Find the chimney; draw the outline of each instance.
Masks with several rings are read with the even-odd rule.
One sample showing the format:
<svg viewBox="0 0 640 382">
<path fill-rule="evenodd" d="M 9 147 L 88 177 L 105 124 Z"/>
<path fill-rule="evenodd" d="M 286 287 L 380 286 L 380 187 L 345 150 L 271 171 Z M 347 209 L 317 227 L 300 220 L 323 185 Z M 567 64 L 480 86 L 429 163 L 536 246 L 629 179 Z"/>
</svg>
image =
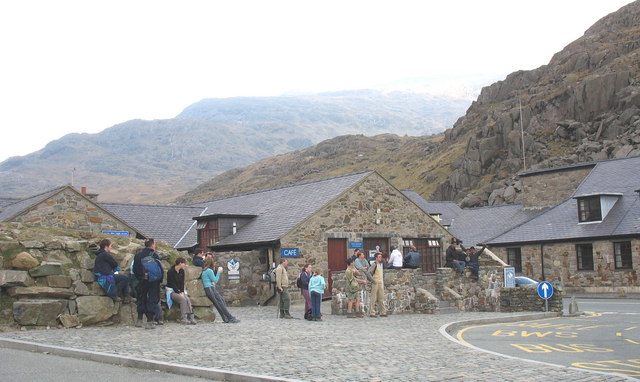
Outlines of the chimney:
<svg viewBox="0 0 640 382">
<path fill-rule="evenodd" d="M 81 189 L 81 193 L 92 201 L 94 202 L 98 202 L 98 194 L 94 193 L 87 193 L 87 188 L 84 186 L 82 186 Z"/>
<path fill-rule="evenodd" d="M 82 187 L 81 188 L 81 193 L 84 195 L 86 195 L 87 191 L 86 187 L 84 186 Z"/>
</svg>

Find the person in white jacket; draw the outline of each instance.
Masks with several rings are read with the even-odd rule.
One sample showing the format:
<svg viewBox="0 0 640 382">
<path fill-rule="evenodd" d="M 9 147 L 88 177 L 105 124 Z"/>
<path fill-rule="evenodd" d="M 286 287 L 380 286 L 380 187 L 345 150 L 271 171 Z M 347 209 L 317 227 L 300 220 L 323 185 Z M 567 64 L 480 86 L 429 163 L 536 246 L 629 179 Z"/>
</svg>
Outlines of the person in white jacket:
<svg viewBox="0 0 640 382">
<path fill-rule="evenodd" d="M 402 254 L 396 247 L 392 247 L 392 251 L 390 254 L 388 264 L 388 268 L 393 269 L 402 269 L 403 265 L 403 258 Z"/>
</svg>

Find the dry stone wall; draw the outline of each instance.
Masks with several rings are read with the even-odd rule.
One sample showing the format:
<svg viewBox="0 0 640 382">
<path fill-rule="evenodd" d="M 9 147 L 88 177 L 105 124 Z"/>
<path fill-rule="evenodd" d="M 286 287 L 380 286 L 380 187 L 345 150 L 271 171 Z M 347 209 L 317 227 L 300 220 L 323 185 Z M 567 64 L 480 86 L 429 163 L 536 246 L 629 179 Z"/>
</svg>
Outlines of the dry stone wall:
<svg viewBox="0 0 640 382">
<path fill-rule="evenodd" d="M 124 304 L 108 298 L 95 280 L 93 272 L 96 244 L 102 237 L 90 232 L 64 231 L 65 235 L 53 234 L 51 230 L 30 227 L 17 223 L 2 224 L 0 228 L 0 298 L 0 325 L 31 327 L 72 327 L 97 324 L 132 324 L 137 317 L 135 304 Z M 200 267 L 190 266 L 186 270 L 186 288 L 191 297 L 196 315 L 202 320 L 215 319 L 199 278 L 201 271 Z M 112 253 L 122 270 L 122 274 L 127 274 L 134 255 L 143 246 L 141 241 L 113 236 L 114 248 Z M 179 254 L 160 242 L 158 251 L 165 272 Z M 177 306 L 169 310 L 163 305 L 166 319 L 178 318 L 179 314 Z"/>
</svg>

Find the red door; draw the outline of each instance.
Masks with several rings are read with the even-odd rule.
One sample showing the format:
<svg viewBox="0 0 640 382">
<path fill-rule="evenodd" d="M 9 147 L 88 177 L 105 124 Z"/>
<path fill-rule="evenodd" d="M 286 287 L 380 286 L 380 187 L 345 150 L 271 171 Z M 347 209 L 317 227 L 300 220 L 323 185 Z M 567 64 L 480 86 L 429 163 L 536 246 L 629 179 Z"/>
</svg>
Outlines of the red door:
<svg viewBox="0 0 640 382">
<path fill-rule="evenodd" d="M 332 284 L 331 271 L 341 271 L 346 270 L 347 250 L 347 239 L 337 239 L 329 238 L 328 241 L 328 266 L 329 268 L 327 278 L 328 287 L 327 288 L 324 297 L 330 297 L 332 294 Z"/>
</svg>

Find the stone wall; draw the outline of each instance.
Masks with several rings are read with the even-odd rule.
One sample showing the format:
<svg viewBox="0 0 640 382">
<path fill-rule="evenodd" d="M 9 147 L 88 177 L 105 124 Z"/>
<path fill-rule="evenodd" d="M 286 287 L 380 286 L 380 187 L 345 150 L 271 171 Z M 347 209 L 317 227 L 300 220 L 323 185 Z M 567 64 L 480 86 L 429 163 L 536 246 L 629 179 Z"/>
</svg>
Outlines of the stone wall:
<svg viewBox="0 0 640 382">
<path fill-rule="evenodd" d="M 2 266 L 0 272 L 0 324 L 9 325 L 44 327 L 62 326 L 69 327 L 106 323 L 131 325 L 137 317 L 135 304 L 114 303 L 94 280 L 93 271 L 96 243 L 104 237 L 90 232 L 66 231 L 64 235 L 50 235 L 48 229 L 32 228 L 18 224 L 0 224 L 0 256 Z M 210 308 L 211 302 L 206 298 L 200 279 L 200 267 L 189 266 L 186 270 L 186 289 L 190 295 L 196 316 L 205 321 L 215 318 Z M 134 255 L 143 246 L 140 240 L 112 236 L 113 246 L 112 254 L 126 275 Z M 158 252 L 161 256 L 166 282 L 166 271 L 179 254 L 163 243 L 158 243 Z M 179 314 L 177 306 L 168 311 L 164 303 L 165 319 L 176 319 Z"/>
<path fill-rule="evenodd" d="M 273 295 L 275 289 L 267 282 L 263 280 L 263 276 L 269 269 L 267 250 L 258 250 L 235 252 L 225 252 L 215 253 L 215 260 L 216 266 L 222 266 L 225 270 L 220 280 L 220 284 L 223 295 L 228 305 L 233 306 L 254 306 L 263 303 Z M 232 258 L 239 262 L 239 279 L 230 279 L 227 264 Z"/>
<path fill-rule="evenodd" d="M 390 314 L 415 313 L 437 313 L 439 301 L 445 301 L 463 311 L 484 311 L 497 312 L 501 311 L 503 299 L 510 299 L 511 295 L 502 296 L 504 281 L 504 270 L 505 264 L 495 257 L 487 255 L 482 255 L 479 260 L 480 267 L 478 280 L 474 280 L 469 269 L 463 277 L 458 275 L 450 268 L 438 268 L 436 274 L 424 274 L 419 270 L 407 269 L 397 270 L 385 269 L 384 273 L 385 289 L 385 306 Z M 332 272 L 333 282 L 332 299 L 332 314 L 346 314 L 346 300 L 344 276 L 344 272 Z M 370 286 L 365 286 L 361 296 L 364 311 L 368 313 Z"/>
<path fill-rule="evenodd" d="M 518 195 L 516 202 L 522 204 L 526 207 L 534 207 L 551 206 L 559 203 L 569 198 L 584 179 L 591 171 L 592 167 L 581 167 L 556 171 L 552 171 L 529 175 L 520 177 L 523 185 L 523 192 Z"/>
<path fill-rule="evenodd" d="M 511 288 L 503 288 L 501 292 L 502 296 L 500 300 L 500 311 L 505 312 L 541 311 L 545 311 L 545 300 L 539 297 L 536 286 L 521 286 L 521 287 Z M 553 312 L 562 312 L 563 309 L 562 294 L 555 291 L 551 298 L 547 299 L 548 311 Z"/>
<path fill-rule="evenodd" d="M 44 227 L 51 227 L 98 232 L 105 230 L 112 231 L 128 231 L 130 237 L 135 237 L 136 233 L 132 229 L 80 194 L 66 187 L 60 192 L 40 203 L 28 211 L 16 217 L 13 221 Z"/>
<path fill-rule="evenodd" d="M 584 241 L 579 243 L 591 243 L 593 247 L 594 271 L 577 271 L 577 264 L 576 243 L 560 243 L 544 244 L 542 249 L 544 253 L 544 278 L 542 270 L 541 245 L 521 245 L 522 275 L 538 280 L 546 280 L 553 284 L 562 286 L 566 292 L 574 291 L 600 293 L 604 292 L 615 293 L 640 293 L 640 283 L 638 279 L 638 270 L 640 262 L 640 239 L 631 240 L 632 259 L 633 269 L 615 269 L 614 248 L 613 241 L 606 240 Z M 504 260 L 507 261 L 507 247 L 496 247 L 491 249 Z"/>
</svg>

